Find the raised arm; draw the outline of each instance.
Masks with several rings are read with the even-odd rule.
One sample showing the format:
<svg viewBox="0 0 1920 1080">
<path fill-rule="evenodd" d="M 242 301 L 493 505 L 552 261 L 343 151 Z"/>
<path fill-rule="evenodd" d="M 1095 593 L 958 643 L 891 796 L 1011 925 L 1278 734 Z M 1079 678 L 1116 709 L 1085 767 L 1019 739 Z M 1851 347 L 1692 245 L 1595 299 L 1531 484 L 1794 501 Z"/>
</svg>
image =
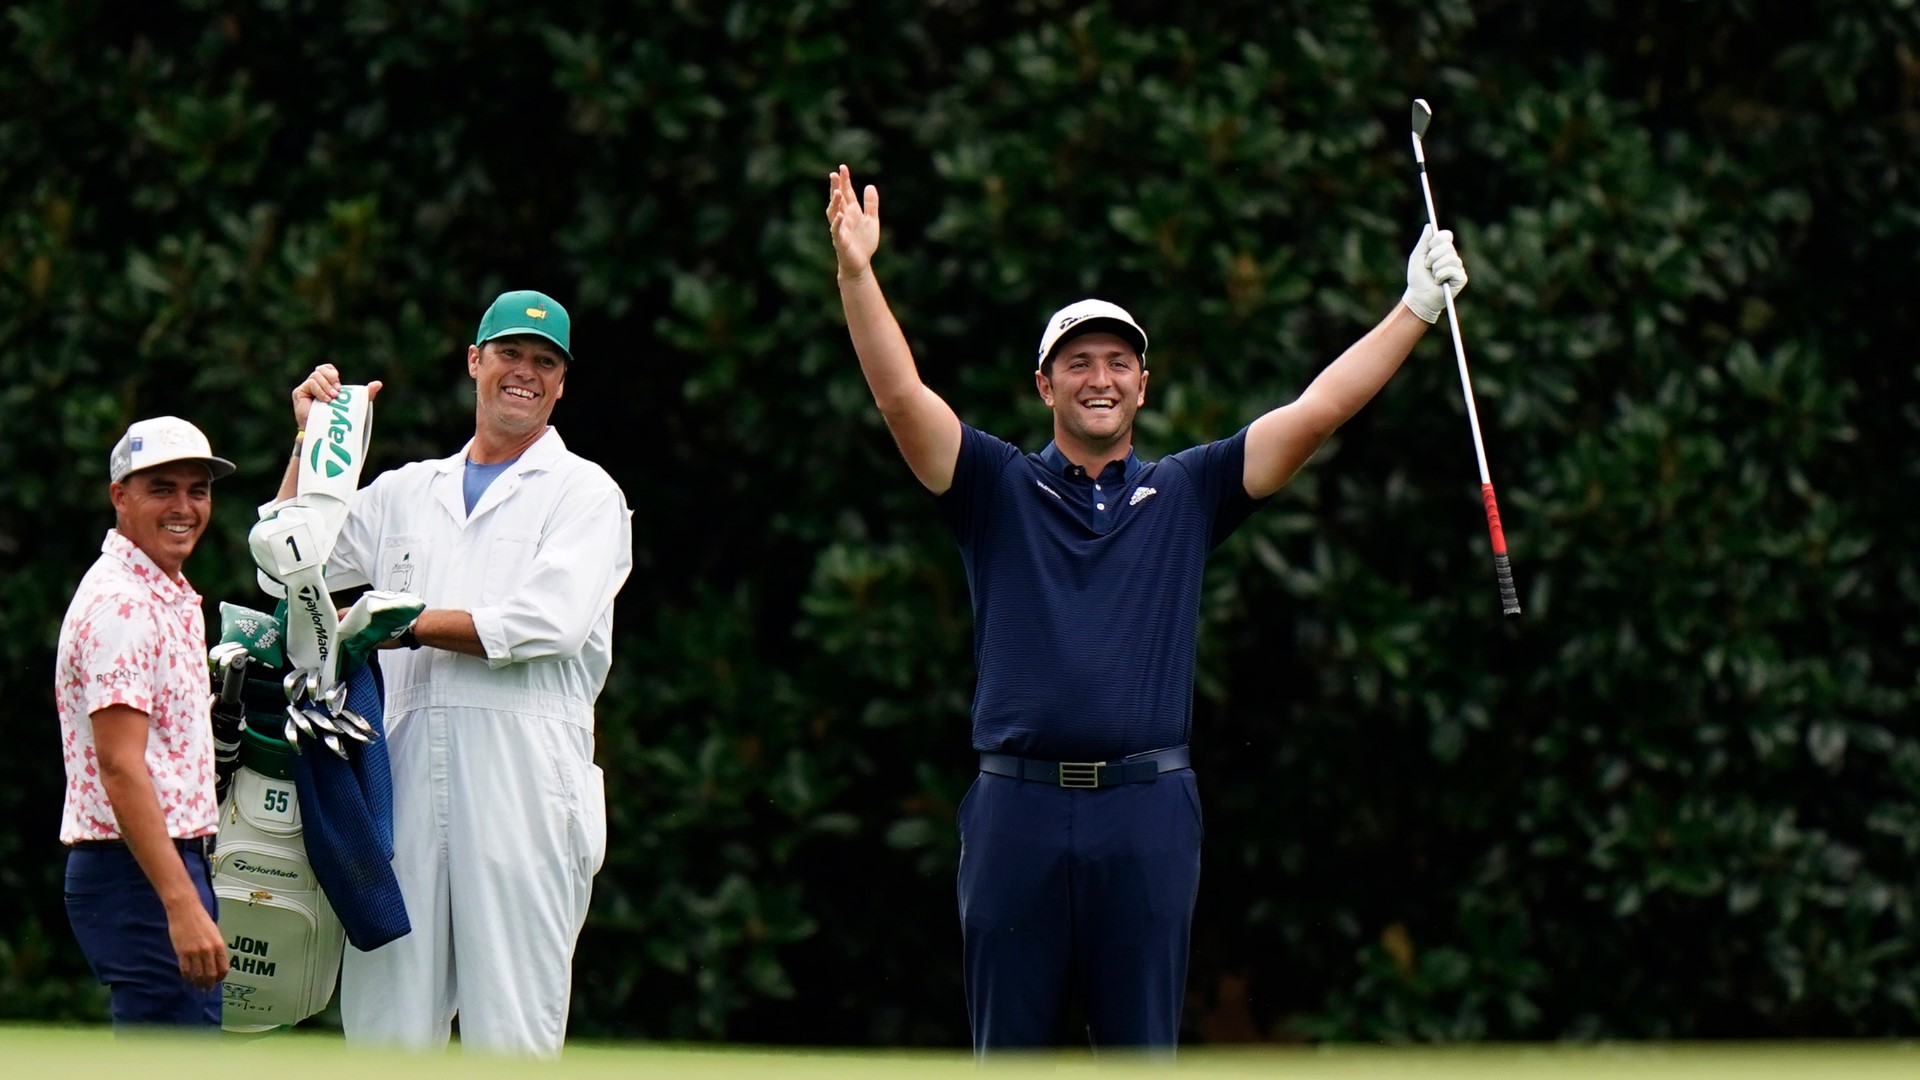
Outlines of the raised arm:
<svg viewBox="0 0 1920 1080">
<path fill-rule="evenodd" d="M 1409 258 L 1407 291 L 1387 316 L 1328 366 L 1295 401 L 1264 414 L 1251 425 L 1247 436 L 1243 477 L 1246 492 L 1257 499 L 1278 491 L 1339 426 L 1358 412 L 1388 382 L 1429 326 L 1444 310 L 1443 287 L 1450 285 L 1457 296 L 1469 279 L 1448 230 L 1435 234 L 1428 225 Z"/>
<path fill-rule="evenodd" d="M 870 263 L 879 241 L 879 197 L 876 187 L 866 186 L 863 202 L 856 195 L 848 168 L 844 165 L 830 175 L 829 199 L 826 212 L 837 260 L 837 281 L 850 334 L 862 371 L 889 429 L 916 478 L 934 494 L 944 493 L 951 485 L 961 443 L 961 423 L 951 407 L 921 380 L 906 340 L 883 295 Z"/>
</svg>

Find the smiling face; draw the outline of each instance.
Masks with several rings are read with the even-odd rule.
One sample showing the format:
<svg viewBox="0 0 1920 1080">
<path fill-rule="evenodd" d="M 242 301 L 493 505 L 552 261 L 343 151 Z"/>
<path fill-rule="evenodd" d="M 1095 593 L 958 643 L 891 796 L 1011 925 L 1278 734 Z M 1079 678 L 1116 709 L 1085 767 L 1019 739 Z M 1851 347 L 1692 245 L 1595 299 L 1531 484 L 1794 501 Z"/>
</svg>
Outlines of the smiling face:
<svg viewBox="0 0 1920 1080">
<path fill-rule="evenodd" d="M 208 525 L 211 508 L 211 477 L 206 465 L 193 461 L 180 461 L 157 466 L 134 473 L 110 487 L 110 497 L 116 512 L 116 529 L 147 554 L 164 573 L 176 578 Z"/>
<path fill-rule="evenodd" d="M 1035 373 L 1039 394 L 1055 414 L 1055 440 L 1064 446 L 1071 443 L 1095 455 L 1128 444 L 1135 415 L 1144 402 L 1148 374 L 1132 345 L 1116 334 L 1100 331 L 1074 337 L 1058 346 L 1044 372 Z"/>
<path fill-rule="evenodd" d="M 563 396 L 567 364 L 564 354 L 550 341 L 536 335 L 508 335 L 469 348 L 469 372 L 476 384 L 476 430 L 497 440 L 523 440 L 545 429 L 557 401 Z"/>
</svg>

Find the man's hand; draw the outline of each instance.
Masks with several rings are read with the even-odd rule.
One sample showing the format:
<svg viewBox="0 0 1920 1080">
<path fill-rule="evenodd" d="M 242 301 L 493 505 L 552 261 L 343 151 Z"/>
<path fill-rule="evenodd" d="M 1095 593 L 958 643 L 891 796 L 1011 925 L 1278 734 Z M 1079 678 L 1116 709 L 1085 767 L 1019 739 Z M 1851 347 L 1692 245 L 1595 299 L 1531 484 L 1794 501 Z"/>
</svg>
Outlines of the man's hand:
<svg viewBox="0 0 1920 1080">
<path fill-rule="evenodd" d="M 843 164 L 830 177 L 829 199 L 826 211 L 837 259 L 839 276 L 843 278 L 857 277 L 866 272 L 879 241 L 879 195 L 874 185 L 868 185 L 864 192 L 864 205 L 856 196 L 848 167 Z"/>
<path fill-rule="evenodd" d="M 182 977 L 203 990 L 216 985 L 228 971 L 228 956 L 218 928 L 207 912 L 181 853 L 168 838 L 167 827 L 144 756 L 150 725 L 149 714 L 117 703 L 91 713 L 101 784 L 113 809 L 120 834 L 163 905 Z"/>
<path fill-rule="evenodd" d="M 333 401 L 344 383 L 334 365 L 323 363 L 315 368 L 313 372 L 293 390 L 292 398 L 296 429 L 304 431 L 311 408 L 315 401 L 324 403 Z M 375 399 L 383 384 L 377 380 L 367 384 L 367 397 L 369 401 Z"/>
<path fill-rule="evenodd" d="M 1425 227 L 1408 260 L 1408 287 L 1401 301 L 1428 324 L 1434 323 L 1445 310 L 1446 303 L 1443 288 L 1450 286 L 1456 297 L 1467 285 L 1468 277 L 1461 259 L 1453 245 L 1453 233 L 1449 230 L 1435 231 L 1430 223 Z"/>
<path fill-rule="evenodd" d="M 182 976 L 188 983 L 201 990 L 211 989 L 223 980 L 229 969 L 229 954 L 217 925 L 200 904 L 196 894 L 190 901 L 167 909 L 169 934 L 178 959 Z"/>
</svg>

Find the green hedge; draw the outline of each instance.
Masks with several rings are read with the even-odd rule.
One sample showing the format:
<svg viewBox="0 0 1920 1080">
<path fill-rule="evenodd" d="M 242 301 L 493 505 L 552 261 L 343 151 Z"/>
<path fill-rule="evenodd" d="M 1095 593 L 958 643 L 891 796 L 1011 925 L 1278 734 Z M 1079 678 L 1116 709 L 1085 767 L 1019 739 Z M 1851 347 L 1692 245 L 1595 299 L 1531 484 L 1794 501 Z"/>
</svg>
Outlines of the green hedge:
<svg viewBox="0 0 1920 1080">
<path fill-rule="evenodd" d="M 564 17 L 493 1 L 128 5 L 28 0 L 9 9 L 0 82 L 0 550 L 1 667 L 18 747 L 0 766 L 0 1016 L 63 1019 L 104 1015 L 61 913 L 51 655 L 64 604 L 107 524 L 104 455 L 128 420 L 165 411 L 193 417 L 240 466 L 189 574 L 208 600 L 253 597 L 243 533 L 285 461 L 289 386 L 318 361 L 382 380 L 375 467 L 451 451 L 471 428 L 460 354 L 483 303 L 503 287 L 543 287 L 575 311 L 580 361 L 555 419 L 574 447 L 609 466 L 635 507 L 636 569 L 616 612 L 616 666 L 599 710 L 614 840 L 576 963 L 576 1035 L 795 1042 L 959 1045 L 966 1035 L 953 898 L 953 809 L 969 780 L 970 617 L 960 562 L 874 413 L 840 322 L 822 213 L 827 169 L 843 161 L 884 190 L 880 272 L 928 380 L 971 422 L 1033 447 L 1047 436 L 1027 364 L 1045 313 L 1084 294 L 1127 304 L 1154 335 L 1154 383 L 1138 438 L 1149 457 L 1222 435 L 1288 399 L 1395 301 L 1423 212 L 1403 123 L 1414 95 L 1434 102 L 1430 175 L 1474 278 L 1461 306 L 1474 386 L 1527 615 L 1501 623 L 1457 374 L 1443 332 L 1212 563 L 1206 585 L 1195 743 L 1209 826 L 1188 1023 L 1197 1041 L 1913 1034 L 1920 1030 L 1915 879 L 1920 823 L 1915 547 L 1915 306 L 1902 293 L 1920 243 L 1913 71 L 1920 26 L 1913 4 L 1321 3 L 931 5 L 883 3 L 573 4 Z"/>
</svg>

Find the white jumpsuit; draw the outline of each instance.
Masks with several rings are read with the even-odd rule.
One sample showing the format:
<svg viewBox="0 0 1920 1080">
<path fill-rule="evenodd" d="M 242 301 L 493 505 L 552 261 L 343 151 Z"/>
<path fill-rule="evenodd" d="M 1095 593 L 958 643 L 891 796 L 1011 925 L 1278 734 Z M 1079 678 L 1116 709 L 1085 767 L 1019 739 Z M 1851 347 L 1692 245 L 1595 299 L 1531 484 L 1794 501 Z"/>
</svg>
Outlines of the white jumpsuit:
<svg viewBox="0 0 1920 1080">
<path fill-rule="evenodd" d="M 463 1047 L 550 1057 L 561 1052 L 569 1009 L 572 955 L 606 845 L 603 776 L 593 761 L 594 704 L 609 671 L 613 601 L 632 568 L 630 512 L 620 490 L 603 469 L 567 451 L 557 431 L 551 429 L 490 484 L 468 516 L 461 489 L 466 452 L 385 472 L 357 494 L 328 565 L 328 587 L 338 590 L 365 581 L 380 589 L 412 592 L 432 608 L 470 611 L 487 659 L 430 648 L 381 652 L 394 787 L 395 869 L 413 931 L 370 953 L 346 950 L 340 1003 L 348 1041 L 426 1048 L 445 1047 L 457 1011 Z"/>
</svg>

